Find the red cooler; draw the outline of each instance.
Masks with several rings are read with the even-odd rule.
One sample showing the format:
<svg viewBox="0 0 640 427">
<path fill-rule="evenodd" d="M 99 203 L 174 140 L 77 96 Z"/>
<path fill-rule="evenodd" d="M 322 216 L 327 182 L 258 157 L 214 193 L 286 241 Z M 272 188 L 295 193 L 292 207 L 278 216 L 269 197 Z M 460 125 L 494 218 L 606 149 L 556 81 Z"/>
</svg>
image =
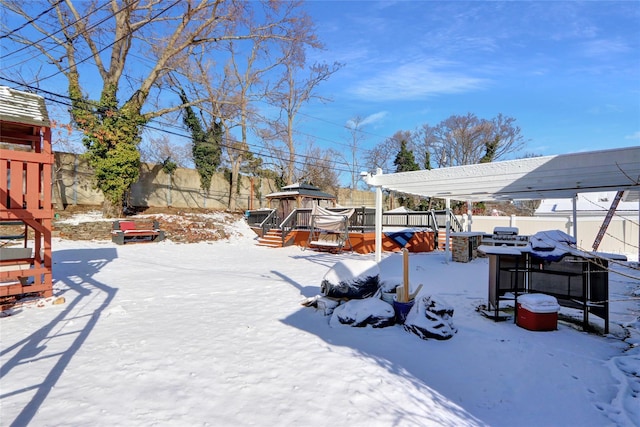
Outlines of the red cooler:
<svg viewBox="0 0 640 427">
<path fill-rule="evenodd" d="M 535 293 L 531 294 L 526 294 L 518 297 L 517 302 L 517 317 L 516 321 L 517 325 L 523 328 L 534 331 L 551 331 L 557 329 L 557 324 L 558 312 L 560 308 L 555 297 L 543 294 Z"/>
</svg>

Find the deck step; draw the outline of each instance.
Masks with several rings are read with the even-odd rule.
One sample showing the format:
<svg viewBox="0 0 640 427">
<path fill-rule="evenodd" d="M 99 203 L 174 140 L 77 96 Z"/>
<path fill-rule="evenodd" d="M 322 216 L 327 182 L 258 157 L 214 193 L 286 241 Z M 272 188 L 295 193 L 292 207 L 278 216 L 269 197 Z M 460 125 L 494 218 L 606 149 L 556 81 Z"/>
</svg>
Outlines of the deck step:
<svg viewBox="0 0 640 427">
<path fill-rule="evenodd" d="M 258 246 L 272 247 L 276 248 L 282 247 L 282 234 L 281 230 L 277 229 L 271 229 L 262 237 L 258 238 L 257 243 Z"/>
</svg>

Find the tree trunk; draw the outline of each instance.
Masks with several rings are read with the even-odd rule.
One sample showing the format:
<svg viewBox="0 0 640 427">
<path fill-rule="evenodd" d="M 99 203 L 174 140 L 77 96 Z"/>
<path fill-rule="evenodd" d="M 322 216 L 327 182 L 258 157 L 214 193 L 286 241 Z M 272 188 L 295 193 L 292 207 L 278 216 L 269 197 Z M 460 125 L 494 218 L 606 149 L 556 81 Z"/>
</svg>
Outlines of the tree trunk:
<svg viewBox="0 0 640 427">
<path fill-rule="evenodd" d="M 244 157 L 241 155 L 235 158 L 232 164 L 229 199 L 228 207 L 230 211 L 235 211 L 237 208 L 237 200 L 238 192 L 237 192 L 239 176 L 240 176 L 240 166 Z"/>
<path fill-rule="evenodd" d="M 55 170 L 55 173 L 53 185 L 53 202 L 55 209 L 59 211 L 64 209 L 64 203 L 62 199 L 62 192 L 60 187 L 62 184 L 62 179 L 58 177 L 58 170 Z"/>
<path fill-rule="evenodd" d="M 123 211 L 123 207 L 122 203 L 116 204 L 111 201 L 107 198 L 105 198 L 102 208 L 102 213 L 105 218 L 117 218 L 122 216 Z"/>
</svg>

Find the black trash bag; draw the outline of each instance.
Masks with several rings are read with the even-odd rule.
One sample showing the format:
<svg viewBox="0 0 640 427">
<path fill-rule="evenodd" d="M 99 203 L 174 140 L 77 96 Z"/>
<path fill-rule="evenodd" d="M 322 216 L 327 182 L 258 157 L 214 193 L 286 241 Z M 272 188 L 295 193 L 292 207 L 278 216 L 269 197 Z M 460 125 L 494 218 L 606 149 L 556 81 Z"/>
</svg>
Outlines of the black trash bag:
<svg viewBox="0 0 640 427">
<path fill-rule="evenodd" d="M 404 329 L 413 333 L 423 339 L 427 339 L 432 338 L 440 340 L 446 340 L 451 338 L 457 333 L 457 329 L 454 325 L 452 319 L 454 311 L 452 307 L 442 300 L 431 296 L 424 296 L 426 297 L 417 298 L 416 302 L 407 316 L 404 325 Z"/>
<path fill-rule="evenodd" d="M 365 299 L 356 299 L 348 301 L 334 309 L 330 322 L 331 327 L 340 324 L 355 327 L 365 327 L 369 325 L 375 328 L 380 328 L 395 325 L 395 314 L 393 308 L 388 304 L 378 298 L 367 298 Z"/>
<path fill-rule="evenodd" d="M 375 276 L 358 277 L 348 281 L 342 281 L 337 284 L 332 284 L 326 279 L 322 281 L 320 289 L 324 295 L 331 298 L 348 299 L 362 299 L 371 297 L 377 292 L 380 285 L 379 276 L 375 275 Z"/>
</svg>

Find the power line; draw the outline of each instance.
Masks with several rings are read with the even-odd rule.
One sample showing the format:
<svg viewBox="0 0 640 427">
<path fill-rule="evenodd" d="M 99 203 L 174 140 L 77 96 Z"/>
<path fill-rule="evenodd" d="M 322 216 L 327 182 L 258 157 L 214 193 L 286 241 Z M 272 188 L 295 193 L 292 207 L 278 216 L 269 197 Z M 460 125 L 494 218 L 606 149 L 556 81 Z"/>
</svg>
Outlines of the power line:
<svg viewBox="0 0 640 427">
<path fill-rule="evenodd" d="M 58 30 L 50 35 L 44 37 L 4 56 L 6 58 L 18 52 L 40 43 L 55 34 L 73 25 L 79 21 L 85 19 L 91 15 L 90 13 Z M 306 136 L 339 146 L 352 148 L 349 144 L 318 136 L 302 132 L 298 130 L 297 134 Z M 111 13 L 106 17 L 100 20 L 77 35 L 87 32 L 130 7 L 131 4 L 119 10 Z M 320 121 L 345 129 L 350 129 L 345 125 L 341 125 L 321 118 L 315 117 L 305 113 L 300 112 L 297 114 L 316 120 Z M 38 81 L 42 81 L 47 80 L 57 75 L 65 72 L 73 67 L 69 66 L 45 77 L 38 79 Z M 151 22 L 160 15 L 179 3 L 179 0 L 161 11 L 153 17 L 147 23 Z M 98 53 L 102 52 L 129 35 L 130 33 L 103 47 Z M 380 138 L 387 138 L 361 129 L 354 129 L 359 133 L 371 135 Z M 76 62 L 76 66 L 89 60 L 94 58 L 94 54 L 87 57 Z M 356 149 L 365 155 L 369 150 L 357 147 Z M 97 12 L 105 6 L 105 4 L 94 11 L 92 13 Z M 26 60 L 9 67 L 14 67 L 29 60 Z M 54 6 L 56 6 L 63 0 L 59 0 Z M 26 22 L 21 28 L 29 24 Z M 53 9 L 52 6 L 47 12 Z M 261 101 L 273 106 L 265 101 Z M 34 80 L 31 84 L 35 84 Z"/>
<path fill-rule="evenodd" d="M 35 17 L 27 21 L 20 26 L 12 30 L 8 33 L 0 36 L 0 40 L 6 38 L 10 37 L 13 34 L 21 30 L 39 19 L 43 16 L 50 12 L 51 10 L 55 9 L 58 5 L 64 1 L 65 0 L 58 0 L 57 2 L 53 4 L 50 8 L 43 11 Z"/>
<path fill-rule="evenodd" d="M 614 216 L 618 217 L 624 220 L 628 221 L 632 224 L 636 225 L 640 225 L 638 223 L 631 219 L 617 213 L 617 211 L 614 211 Z M 600 205 L 599 205 L 593 201 L 588 198 L 585 197 L 585 201 L 586 200 L 593 205 L 601 209 L 606 212 L 610 209 Z"/>
<path fill-rule="evenodd" d="M 48 76 L 38 79 L 41 82 L 57 75 L 63 73 L 71 68 L 71 65 L 54 73 Z M 145 25 L 153 20 L 174 6 L 179 3 L 179 0 L 174 3 L 161 11 L 150 19 Z M 131 34 L 130 32 L 122 37 L 115 41 L 105 46 L 97 52 L 100 53 L 112 46 L 116 43 L 121 40 L 125 37 Z M 93 58 L 95 58 L 93 54 L 85 58 L 76 62 L 76 66 Z M 92 28 L 100 24 L 116 14 L 111 14 L 111 15 L 103 19 L 91 27 Z M 317 139 L 317 136 L 313 135 L 306 134 L 302 132 L 296 131 L 300 134 L 309 136 Z M 343 145 L 347 144 L 338 143 L 324 138 L 325 140 L 334 144 Z M 344 172 L 351 173 L 354 171 L 348 170 L 341 170 Z M 127 8 L 124 8 L 115 13 L 117 13 Z M 59 96 L 61 95 L 55 94 L 53 96 Z M 34 45 L 35 43 L 30 44 Z M 34 84 L 35 82 L 30 83 Z M 85 30 L 88 31 L 89 29 Z M 6 80 L 10 81 L 9 79 Z"/>
<path fill-rule="evenodd" d="M 318 117 L 307 114 L 308 113 L 299 112 L 296 114 L 307 117 L 311 119 L 326 123 L 346 130 L 354 130 L 345 125 L 343 125 Z M 329 143 L 349 148 L 353 148 L 347 143 L 339 142 L 331 139 L 308 134 L 299 131 L 300 134 L 313 137 L 313 138 L 320 139 Z M 389 137 L 380 135 L 360 129 L 355 129 L 356 132 L 369 135 L 384 140 Z M 263 100 L 258 100 L 258 102 L 261 102 L 269 106 L 278 108 L 278 106 Z M 357 148 L 357 150 L 365 153 L 372 150 L 361 148 Z"/>
<path fill-rule="evenodd" d="M 74 101 L 71 97 L 64 95 L 30 86 L 5 77 L 0 77 L 2 79 L 10 82 L 47 95 L 45 99 L 55 103 L 70 107 L 74 106 L 70 103 L 55 98 L 61 98 L 67 101 Z M 169 130 L 166 127 L 173 127 L 177 129 L 182 129 L 174 125 L 166 123 L 162 123 L 163 127 L 158 127 L 148 124 L 143 125 L 144 128 L 188 139 L 192 139 L 190 135 Z M 308 160 L 325 161 L 325 159 L 307 155 L 296 153 L 296 157 Z M 221 143 L 220 145 L 225 148 L 248 153 L 254 153 L 250 150 L 233 147 L 229 144 Z M 263 157 L 278 160 L 282 160 L 281 158 L 272 154 L 260 152 L 255 153 Z M 337 172 L 351 173 L 351 170 L 334 167 L 332 169 Z M 253 143 L 246 143 L 250 147 L 254 147 L 258 149 L 265 148 Z M 232 143 L 241 143 L 238 140 L 227 137 L 226 140 Z M 300 160 L 294 160 L 293 163 L 304 166 L 306 163 Z M 88 104 L 86 101 L 76 100 Z M 90 111 L 87 105 L 86 111 Z"/>
<path fill-rule="evenodd" d="M 331 125 L 346 129 L 346 130 L 351 131 L 355 131 L 364 134 L 376 137 L 377 138 L 387 139 L 389 137 L 380 135 L 367 131 L 357 128 L 359 129 L 350 128 L 346 125 L 341 125 L 337 123 L 332 122 L 328 120 L 316 117 L 313 116 L 305 113 L 298 113 L 301 115 L 311 118 L 315 120 L 321 121 Z"/>
<path fill-rule="evenodd" d="M 172 4 L 161 10 L 158 13 L 154 15 L 146 22 L 137 29 L 139 29 L 148 24 L 152 22 L 157 18 L 181 2 L 181 0 L 177 0 Z M 126 32 L 123 36 L 108 44 L 96 52 L 97 54 L 101 53 L 110 47 L 132 34 L 132 32 Z M 57 75 L 64 73 L 72 68 L 72 66 L 69 66 L 43 78 L 37 80 L 41 82 Z M 73 68 L 91 59 L 94 59 L 94 53 L 85 58 L 78 61 L 77 60 Z M 119 10 L 118 13 L 128 8 L 129 6 Z M 105 20 L 110 18 L 108 16 Z"/>
<path fill-rule="evenodd" d="M 93 14 L 110 5 L 109 3 L 105 3 L 95 10 L 83 16 L 76 20 L 71 22 L 54 32 L 50 34 L 46 35 L 38 40 L 29 43 L 20 48 L 10 52 L 2 57 L 5 59 L 20 52 L 36 45 L 42 42 L 63 31 L 81 21 L 86 19 Z M 98 25 L 115 16 L 122 11 L 126 9 L 131 6 L 128 6 L 115 12 L 113 12 L 104 19 L 99 21 L 78 34 L 82 34 L 84 32 L 90 31 Z M 22 63 L 18 63 L 4 68 L 9 68 L 14 67 Z M 22 29 L 27 23 L 20 28 Z"/>
<path fill-rule="evenodd" d="M 311 160 L 324 161 L 324 159 L 317 157 L 300 154 L 295 155 Z M 181 130 L 184 129 L 171 123 L 163 122 L 159 123 L 164 127 L 170 127 Z M 256 149 L 263 149 L 264 147 L 259 146 L 254 143 L 246 143 L 250 146 L 256 147 Z M 351 173 L 351 170 L 344 169 L 338 168 L 333 169 L 340 172 L 347 172 Z M 266 154 L 262 151 L 257 152 L 257 154 L 263 155 L 266 157 L 273 157 L 272 155 Z M 187 135 L 177 134 L 175 136 L 181 136 L 190 139 L 191 137 Z M 348 167 L 350 165 L 345 162 L 334 162 L 338 164 L 343 164 Z M 241 142 L 230 138 L 226 138 L 233 142 Z M 297 134 L 302 132 L 296 131 Z M 230 147 L 233 149 L 237 149 L 238 148 Z"/>
<path fill-rule="evenodd" d="M 189 139 L 191 139 L 191 136 L 168 130 L 165 127 L 159 128 L 148 124 L 143 127 L 150 129 Z M 252 150 L 239 148 L 231 146 L 230 144 L 220 143 L 219 145 L 225 148 L 246 153 L 255 153 Z M 281 160 L 283 159 L 275 155 L 260 151 L 256 153 L 259 156 L 276 160 Z M 296 156 L 307 160 L 324 161 L 326 160 L 321 158 L 296 153 Z M 334 171 L 350 173 L 350 170 L 333 167 Z M 265 148 L 253 143 L 247 143 L 247 146 L 251 147 L 255 147 L 259 149 Z M 307 164 L 304 161 L 294 160 L 293 163 L 303 166 Z M 225 139 L 233 143 L 240 143 L 240 141 L 227 137 Z M 174 124 L 169 126 L 177 128 Z"/>
</svg>

